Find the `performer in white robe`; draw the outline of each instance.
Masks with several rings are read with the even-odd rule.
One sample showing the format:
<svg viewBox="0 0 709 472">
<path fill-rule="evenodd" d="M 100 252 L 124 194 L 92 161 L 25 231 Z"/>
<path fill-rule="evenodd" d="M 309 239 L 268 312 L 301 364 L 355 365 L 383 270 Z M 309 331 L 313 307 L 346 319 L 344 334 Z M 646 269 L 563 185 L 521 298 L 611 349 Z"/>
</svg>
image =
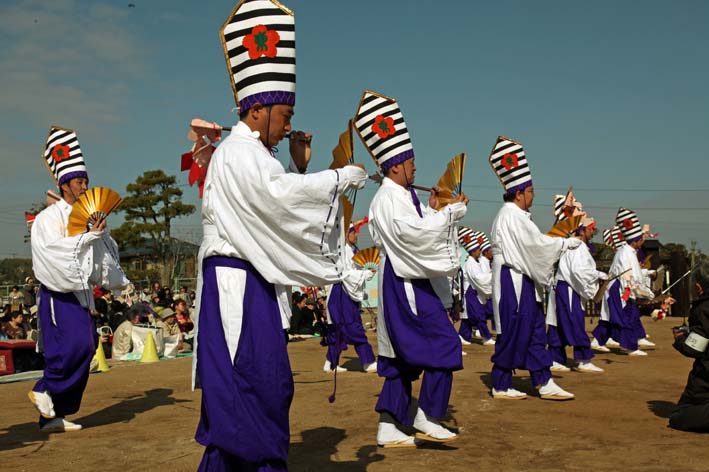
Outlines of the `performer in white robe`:
<svg viewBox="0 0 709 472">
<path fill-rule="evenodd" d="M 411 425 L 419 431 L 415 436 L 425 440 L 443 442 L 455 439 L 456 435 L 439 424 L 436 419 L 446 415 L 452 384 L 452 371 L 462 369 L 462 349 L 458 336 L 448 318 L 446 307 L 452 304 L 448 280 L 459 268 L 456 224 L 466 213 L 467 198 L 462 194 L 439 212 L 430 208 L 438 203 L 434 193 L 429 201 L 429 207 L 421 205 L 413 189 L 415 167 L 413 150 L 405 122 L 395 99 L 365 90 L 355 117 L 355 127 L 363 142 L 386 177 L 371 203 L 369 216 L 370 232 L 375 244 L 380 249 L 378 319 L 378 372 L 385 380 L 376 408 L 381 415 L 376 442 L 383 447 L 402 447 L 415 445 L 414 439 L 400 431 L 395 424 Z M 418 409 L 411 419 L 411 383 L 423 373 Z"/>
<path fill-rule="evenodd" d="M 488 312 L 492 314 L 492 273 L 488 270 L 489 266 L 481 260 L 486 259 L 481 250 L 486 240 L 484 233 L 465 227 L 459 227 L 459 243 L 469 253 L 463 265 L 463 303 L 464 309 L 461 315 L 459 334 L 462 342 L 470 344 L 474 332 L 482 337 L 483 345 L 494 345 L 495 342 L 488 328 L 487 323 Z"/>
<path fill-rule="evenodd" d="M 560 258 L 553 288 L 550 292 L 547 310 L 547 338 L 553 362 L 551 371 L 567 372 L 570 370 L 567 366 L 566 346 L 573 346 L 574 359 L 579 363 L 576 367 L 579 372 L 603 373 L 603 369 L 592 364 L 593 352 L 590 345 L 590 340 L 585 330 L 585 314 L 584 305 L 594 297 L 599 287 L 599 280 L 606 280 L 608 275 L 597 270 L 596 265 L 589 248 L 590 242 L 596 231 L 596 223 L 592 218 L 585 216 L 573 236 L 584 243 L 577 250 L 563 252 Z"/>
<path fill-rule="evenodd" d="M 313 286 L 337 283 L 344 277 L 340 259 L 339 197 L 347 188 L 361 188 L 368 177 L 363 168 L 352 166 L 301 176 L 310 158 L 309 134 L 298 132 L 290 135 L 291 173 L 287 173 L 275 157 L 274 147 L 290 131 L 295 99 L 295 65 L 294 18 L 292 12 L 276 1 L 252 0 L 239 3 L 230 15 L 221 32 L 241 119 L 212 155 L 205 181 L 202 212 L 204 236 L 199 254 L 200 268 L 197 299 L 196 374 L 202 389 L 202 411 L 195 439 L 206 447 L 199 471 L 260 470 L 286 470 L 290 436 L 288 415 L 293 393 L 293 379 L 286 349 L 287 310 L 279 308 L 288 304 L 285 286 Z"/>
<path fill-rule="evenodd" d="M 601 316 L 596 327 L 592 333 L 593 337 L 591 343 L 591 348 L 595 351 L 607 353 L 612 351 L 608 348 L 617 348 L 621 345 L 611 337 L 612 326 L 609 320 L 605 319 Z M 611 229 L 604 229 L 603 234 L 604 243 L 615 251 L 622 246 L 626 244 L 618 225 L 614 225 Z M 606 339 L 604 345 L 599 344 L 598 339 Z"/>
<path fill-rule="evenodd" d="M 39 346 L 45 357 L 45 368 L 43 376 L 28 395 L 40 414 L 39 424 L 42 431 L 50 432 L 79 430 L 82 426 L 66 420 L 65 416 L 78 412 L 89 375 L 89 365 L 96 351 L 98 338 L 91 315 L 95 313 L 92 287 L 99 286 L 119 292 L 130 283 L 120 267 L 117 246 L 107 231 L 105 219 L 97 220 L 90 231 L 74 236 L 68 236 L 67 227 L 73 204 L 88 188 L 88 176 L 76 133 L 65 128 L 51 127 L 45 148 L 44 157 L 61 192 L 62 198 L 38 214 L 31 228 L 31 242 L 34 274 L 41 283 L 38 301 L 38 312 L 40 333 Z"/>
<path fill-rule="evenodd" d="M 522 145 L 505 137 L 499 136 L 489 158 L 492 167 L 505 189 L 504 204 L 494 220 L 491 232 L 493 259 L 492 263 L 493 283 L 493 307 L 498 335 L 492 360 L 492 394 L 494 398 L 515 400 L 526 398 L 526 394 L 512 388 L 512 370 L 523 368 L 530 371 L 532 383 L 539 391 L 541 398 L 552 400 L 568 400 L 574 398 L 573 394 L 565 391 L 554 382 L 549 369 L 552 363 L 550 354 L 546 349 L 545 320 L 542 303 L 543 289 L 551 285 L 554 265 L 564 250 L 577 248 L 582 242 L 577 239 L 552 238 L 541 233 L 532 220 L 529 212 L 534 196 L 531 176 Z"/>
<path fill-rule="evenodd" d="M 364 371 L 368 373 L 372 373 L 377 371 L 376 359 L 372 348 L 368 341 L 362 322 L 360 311 L 360 304 L 364 299 L 366 283 L 374 277 L 375 273 L 369 270 L 363 270 L 356 267 L 352 259 L 358 251 L 357 244 L 359 232 L 368 219 L 364 217 L 363 221 L 351 223 L 347 232 L 343 252 L 344 277 L 342 282 L 334 285 L 328 290 L 327 305 L 327 333 L 325 341 L 328 347 L 326 358 L 323 370 L 327 372 L 348 370 L 338 365 L 341 352 L 347 349 L 347 345 L 353 345 Z"/>
<path fill-rule="evenodd" d="M 641 248 L 644 242 L 644 235 L 636 214 L 630 210 L 621 208 L 616 216 L 616 222 L 623 236 L 625 243 L 617 249 L 609 271 L 609 277 L 619 277 L 610 284 L 604 295 L 601 310 L 601 320 L 608 323 L 597 327 L 593 333 L 595 342 L 600 346 L 606 346 L 609 335 L 616 340 L 622 349 L 632 356 L 647 356 L 646 352 L 639 349 L 639 340 L 644 339 L 645 335 L 636 302 L 638 298 L 653 298 L 654 294 L 643 282 L 645 278 L 650 276 L 655 272 L 641 268 L 636 252 Z M 646 340 L 645 344 L 653 344 Z"/>
</svg>

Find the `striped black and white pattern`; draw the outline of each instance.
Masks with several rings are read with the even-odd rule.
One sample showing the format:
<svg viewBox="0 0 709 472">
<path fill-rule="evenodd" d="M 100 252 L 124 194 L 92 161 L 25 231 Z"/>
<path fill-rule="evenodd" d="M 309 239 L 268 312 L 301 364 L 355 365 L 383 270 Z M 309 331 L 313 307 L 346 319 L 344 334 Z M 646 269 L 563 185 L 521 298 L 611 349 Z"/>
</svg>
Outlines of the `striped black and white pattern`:
<svg viewBox="0 0 709 472">
<path fill-rule="evenodd" d="M 294 105 L 296 76 L 295 22 L 293 12 L 275 0 L 241 0 L 233 10 L 220 30 L 220 34 L 235 99 L 240 112 L 247 111 L 256 101 L 263 105 L 276 104 L 287 104 Z M 247 47 L 243 43 L 246 36 L 252 34 L 254 27 L 259 25 L 267 26 L 268 30 L 278 32 L 279 38 L 276 47 L 277 52 L 275 57 L 262 56 L 251 60 Z"/>
<path fill-rule="evenodd" d="M 614 248 L 614 247 L 611 229 L 603 229 L 602 234 L 604 243 L 608 246 L 612 248 Z"/>
<path fill-rule="evenodd" d="M 558 194 L 554 196 L 553 209 L 553 213 L 557 222 L 561 221 L 567 218 L 564 212 L 566 197 L 566 195 L 560 195 Z"/>
<path fill-rule="evenodd" d="M 478 231 L 477 234 L 478 243 L 480 244 L 480 248 L 482 252 L 486 251 L 486 250 L 491 248 L 491 244 L 489 239 L 486 234 L 482 231 Z"/>
<path fill-rule="evenodd" d="M 413 149 L 408 130 L 401 111 L 395 99 L 366 89 L 361 98 L 355 117 L 355 128 L 365 146 L 379 167 L 385 169 L 413 156 Z M 382 138 L 373 128 L 379 116 L 393 119 L 394 133 Z"/>
<path fill-rule="evenodd" d="M 493 169 L 503 186 L 506 192 L 518 191 L 532 185 L 532 179 L 530 171 L 522 144 L 503 136 L 499 136 L 493 148 L 489 157 L 489 161 Z M 516 163 L 512 166 L 508 165 L 509 168 L 505 167 L 505 162 L 509 159 L 513 161 L 516 157 Z"/>
<path fill-rule="evenodd" d="M 616 250 L 617 249 L 626 243 L 622 234 L 621 229 L 618 225 L 615 225 L 611 230 L 611 237 L 613 242 L 613 246 Z"/>
<path fill-rule="evenodd" d="M 461 246 L 469 253 L 475 251 L 479 246 L 476 234 L 471 228 L 463 226 L 458 227 L 458 240 Z"/>
<path fill-rule="evenodd" d="M 50 130 L 47 138 L 43 157 L 58 186 L 75 177 L 88 177 L 87 171 L 82 153 L 77 136 L 75 131 L 57 126 L 52 126 Z M 55 160 L 52 152 L 59 148 L 63 151 L 68 149 L 68 157 L 60 160 Z"/>
<path fill-rule="evenodd" d="M 619 228 L 625 240 L 630 241 L 634 240 L 642 236 L 642 228 L 637 217 L 636 213 L 629 209 L 625 208 L 619 208 L 616 218 L 616 224 Z"/>
</svg>

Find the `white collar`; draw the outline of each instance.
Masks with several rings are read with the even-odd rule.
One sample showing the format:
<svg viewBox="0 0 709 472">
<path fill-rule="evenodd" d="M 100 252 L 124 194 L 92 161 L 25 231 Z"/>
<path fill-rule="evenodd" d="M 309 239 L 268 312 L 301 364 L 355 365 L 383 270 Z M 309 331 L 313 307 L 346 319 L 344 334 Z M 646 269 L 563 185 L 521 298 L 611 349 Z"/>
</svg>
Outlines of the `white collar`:
<svg viewBox="0 0 709 472">
<path fill-rule="evenodd" d="M 382 183 L 382 187 L 385 187 L 394 189 L 399 192 L 403 194 L 409 194 L 409 190 L 393 181 L 393 180 L 387 177 L 384 177 Z"/>
<path fill-rule="evenodd" d="M 504 206 L 511 208 L 517 211 L 521 212 L 526 216 L 531 219 L 531 213 L 525 210 L 523 210 L 513 202 L 506 202 L 505 201 Z"/>
<path fill-rule="evenodd" d="M 241 121 L 232 127 L 231 135 L 235 134 L 237 135 L 250 137 L 256 139 L 260 138 L 260 131 L 252 131 L 248 125 Z"/>
<path fill-rule="evenodd" d="M 68 204 L 63 198 L 59 198 L 61 199 L 53 204 L 58 206 L 59 209 L 66 212 L 66 211 L 71 212 L 72 208 L 73 208 L 72 205 Z"/>
</svg>

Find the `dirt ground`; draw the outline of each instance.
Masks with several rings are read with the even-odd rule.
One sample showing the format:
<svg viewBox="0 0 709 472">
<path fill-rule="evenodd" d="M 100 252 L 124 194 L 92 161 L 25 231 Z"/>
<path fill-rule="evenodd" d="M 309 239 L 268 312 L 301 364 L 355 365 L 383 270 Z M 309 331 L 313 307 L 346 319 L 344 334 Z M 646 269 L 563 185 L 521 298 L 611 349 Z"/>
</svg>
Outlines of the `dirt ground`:
<svg viewBox="0 0 709 472">
<path fill-rule="evenodd" d="M 460 438 L 446 446 L 388 450 L 377 449 L 375 441 L 377 416 L 373 409 L 383 380 L 356 370 L 360 367 L 352 349 L 345 352 L 344 366 L 355 370 L 338 375 L 338 398 L 333 405 L 326 400 L 332 391 L 331 375 L 322 372 L 325 351 L 315 339 L 289 344 L 289 349 L 296 387 L 291 413 L 291 444 L 289 464 L 291 471 L 394 471 L 457 470 L 580 470 L 709 471 L 709 450 L 706 436 L 669 430 L 666 419 L 683 388 L 691 362 L 671 348 L 671 326 L 681 324 L 675 319 L 653 322 L 645 318 L 645 325 L 657 348 L 644 358 L 633 358 L 615 353 L 597 355 L 596 363 L 607 371 L 602 375 L 573 372 L 554 376 L 559 384 L 577 395 L 573 402 L 552 402 L 533 397 L 517 402 L 495 401 L 489 396 L 491 348 L 475 344 L 465 347 L 465 370 L 455 373 L 448 425 L 460 429 Z M 80 413 L 71 419 L 85 426 L 82 432 L 47 435 L 38 431 L 35 411 L 25 395 L 32 385 L 29 381 L 0 385 L 3 407 L 0 416 L 0 465 L 4 471 L 130 471 L 139 470 L 194 471 L 199 463 L 203 449 L 193 439 L 200 408 L 200 393 L 190 391 L 190 359 L 176 359 L 152 364 L 116 363 L 109 372 L 91 375 Z M 533 395 L 527 372 L 519 372 L 513 386 Z"/>
</svg>

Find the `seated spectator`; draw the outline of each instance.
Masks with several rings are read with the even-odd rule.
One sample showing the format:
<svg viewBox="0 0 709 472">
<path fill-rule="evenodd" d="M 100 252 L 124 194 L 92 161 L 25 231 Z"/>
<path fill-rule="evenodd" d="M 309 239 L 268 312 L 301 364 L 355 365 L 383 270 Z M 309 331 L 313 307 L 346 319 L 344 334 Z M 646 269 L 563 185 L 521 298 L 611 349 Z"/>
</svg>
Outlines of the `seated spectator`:
<svg viewBox="0 0 709 472">
<path fill-rule="evenodd" d="M 108 321 L 106 324 L 110 327 L 112 331 L 115 331 L 118 327 L 125 319 L 125 315 L 126 305 L 117 300 L 113 300 L 110 305 L 108 316 Z"/>
<path fill-rule="evenodd" d="M 673 329 L 675 339 L 673 347 L 683 355 L 694 359 L 693 367 L 689 374 L 686 387 L 678 403 L 678 409 L 669 417 L 669 426 L 678 430 L 698 432 L 709 432 L 709 286 L 709 257 L 698 264 L 695 274 L 695 287 L 698 297 L 692 302 L 688 325 Z"/>
<path fill-rule="evenodd" d="M 192 331 L 194 327 L 194 324 L 191 319 L 187 303 L 184 299 L 178 299 L 175 303 L 175 308 L 176 320 L 179 326 L 181 332 L 188 333 Z"/>
<path fill-rule="evenodd" d="M 163 338 L 170 336 L 179 336 L 178 352 L 187 351 L 191 350 L 191 346 L 183 341 L 183 336 L 176 318 L 176 314 L 171 308 L 165 308 L 159 312 L 160 320 L 157 321 L 157 326 L 163 330 Z"/>
<path fill-rule="evenodd" d="M 137 304 L 127 312 L 124 322 L 119 325 L 113 334 L 112 357 L 114 359 L 119 359 L 131 352 L 133 348 L 132 341 L 132 327 L 140 323 L 141 319 L 141 312 Z"/>
<path fill-rule="evenodd" d="M 293 315 L 291 319 L 291 328 L 290 333 L 294 335 L 322 335 L 322 323 L 319 318 L 314 300 L 306 297 L 306 295 L 300 294 L 301 298 L 293 309 Z"/>
<path fill-rule="evenodd" d="M 289 333 L 292 335 L 300 334 L 302 321 L 305 308 L 305 304 L 307 296 L 298 292 L 294 292 L 292 296 L 293 303 L 292 310 L 292 316 L 291 316 Z"/>
<path fill-rule="evenodd" d="M 150 303 L 152 300 L 150 289 L 146 287 L 142 289 L 139 296 L 138 301 L 145 303 Z"/>
<path fill-rule="evenodd" d="M 192 300 L 189 295 L 187 291 L 187 287 L 185 286 L 181 286 L 179 290 L 179 293 L 175 294 L 173 298 L 175 301 L 180 300 L 185 300 L 187 304 L 188 307 L 191 306 Z"/>
<path fill-rule="evenodd" d="M 193 291 L 190 291 L 189 298 L 190 296 L 191 301 L 190 308 L 195 308 L 196 297 L 196 293 L 193 289 Z"/>
<path fill-rule="evenodd" d="M 1 328 L 0 328 L 7 338 L 9 339 L 26 340 L 26 329 L 24 325 L 24 314 L 20 311 L 12 311 L 9 316 L 9 320 L 2 324 Z"/>
<path fill-rule="evenodd" d="M 18 286 L 13 286 L 8 296 L 10 307 L 10 312 L 22 312 L 24 305 L 24 293 L 20 291 Z"/>
<path fill-rule="evenodd" d="M 156 323 L 156 327 L 163 329 L 163 336 L 172 336 L 181 334 L 180 328 L 176 320 L 175 312 L 170 308 L 163 308 L 158 314 L 160 319 Z"/>
</svg>

